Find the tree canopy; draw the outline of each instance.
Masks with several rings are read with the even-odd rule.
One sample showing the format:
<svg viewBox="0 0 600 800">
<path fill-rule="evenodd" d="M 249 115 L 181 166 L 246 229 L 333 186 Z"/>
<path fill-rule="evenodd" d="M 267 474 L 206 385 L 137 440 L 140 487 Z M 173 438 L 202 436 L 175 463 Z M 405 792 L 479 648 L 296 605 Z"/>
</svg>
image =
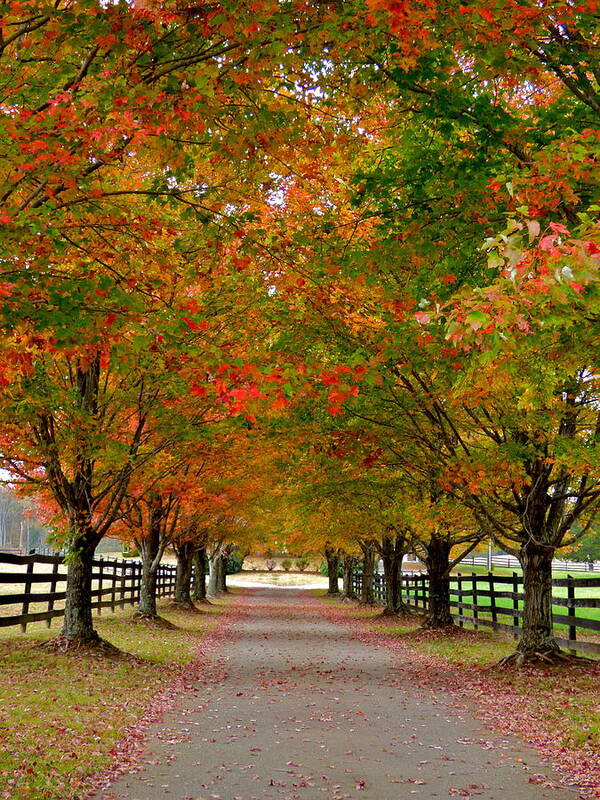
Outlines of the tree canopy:
<svg viewBox="0 0 600 800">
<path fill-rule="evenodd" d="M 594 2 L 399 2 L 388 0 L 180 3 L 23 0 L 6 4 L 0 39 L 1 106 L 0 461 L 13 483 L 55 508 L 59 540 L 71 549 L 65 637 L 94 637 L 90 613 L 83 613 L 94 549 L 109 531 L 156 537 L 146 562 L 151 565 L 167 541 L 196 543 L 197 548 L 278 531 L 305 553 L 321 545 L 354 556 L 370 541 L 390 556 L 390 535 L 420 547 L 442 595 L 458 544 L 467 551 L 485 536 L 519 557 L 525 572 L 526 611 L 521 656 L 555 651 L 549 601 L 550 561 L 558 548 L 571 548 L 592 529 L 600 500 L 599 465 L 598 331 L 597 116 L 600 106 Z"/>
</svg>

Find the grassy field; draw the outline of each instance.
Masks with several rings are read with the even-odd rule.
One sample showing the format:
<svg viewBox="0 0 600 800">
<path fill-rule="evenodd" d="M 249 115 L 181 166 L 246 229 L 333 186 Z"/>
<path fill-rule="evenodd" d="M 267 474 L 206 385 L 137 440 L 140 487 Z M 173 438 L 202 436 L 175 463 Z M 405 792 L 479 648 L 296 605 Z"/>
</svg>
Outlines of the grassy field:
<svg viewBox="0 0 600 800">
<path fill-rule="evenodd" d="M 132 609 L 97 619 L 96 626 L 102 636 L 134 657 L 109 660 L 86 654 L 60 654 L 37 646 L 51 636 L 43 623 L 32 624 L 25 636 L 16 629 L 3 629 L 0 641 L 0 657 L 3 667 L 0 676 L 0 799 L 5 800 L 66 800 L 77 797 L 83 779 L 109 765 L 112 759 L 111 751 L 129 726 L 137 723 L 149 701 L 179 675 L 201 644 L 202 637 L 213 628 L 222 606 L 214 605 L 206 613 L 194 614 L 171 610 L 165 604 L 160 612 L 179 629 L 165 630 L 132 622 Z"/>
</svg>

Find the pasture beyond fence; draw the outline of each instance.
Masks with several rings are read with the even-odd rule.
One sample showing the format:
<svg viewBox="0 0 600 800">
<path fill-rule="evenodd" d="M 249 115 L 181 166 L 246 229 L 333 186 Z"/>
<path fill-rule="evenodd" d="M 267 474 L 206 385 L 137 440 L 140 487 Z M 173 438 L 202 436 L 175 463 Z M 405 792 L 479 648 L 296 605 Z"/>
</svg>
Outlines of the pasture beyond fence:
<svg viewBox="0 0 600 800">
<path fill-rule="evenodd" d="M 452 615 L 461 627 L 466 623 L 477 629 L 483 627 L 508 631 L 518 638 L 523 612 L 522 574 L 503 575 L 473 573 L 467 574 L 451 575 L 450 588 L 450 602 Z M 600 632 L 600 577 L 575 578 L 569 577 L 553 579 L 553 624 L 557 626 L 556 639 L 561 646 L 573 651 L 593 653 L 600 653 L 600 641 L 591 641 L 578 638 L 578 630 Z M 402 598 L 408 606 L 418 611 L 427 609 L 429 593 L 429 579 L 427 574 L 402 575 Z M 382 604 L 386 603 L 386 589 L 384 575 L 373 574 L 373 590 L 375 601 Z M 353 589 L 360 595 L 363 575 L 355 573 L 353 577 Z"/>
<path fill-rule="evenodd" d="M 23 632 L 30 623 L 45 621 L 50 628 L 52 619 L 63 616 L 66 591 L 67 569 L 62 556 L 28 555 L 0 553 L 0 628 L 20 625 Z M 100 615 L 105 608 L 114 613 L 117 607 L 124 608 L 126 604 L 135 604 L 139 601 L 142 572 L 141 562 L 128 559 L 99 558 L 93 561 L 92 586 L 92 608 Z M 161 564 L 157 575 L 157 597 L 173 596 L 175 586 L 176 566 Z"/>
<path fill-rule="evenodd" d="M 461 566 L 480 566 L 489 567 L 490 563 L 494 567 L 513 569 L 521 569 L 520 561 L 517 558 L 508 554 L 493 554 L 490 559 L 487 555 L 471 556 L 466 556 L 461 561 Z M 600 572 L 600 561 L 589 560 L 583 561 L 575 561 L 560 559 L 553 559 L 552 564 L 553 571 L 576 572 Z"/>
</svg>

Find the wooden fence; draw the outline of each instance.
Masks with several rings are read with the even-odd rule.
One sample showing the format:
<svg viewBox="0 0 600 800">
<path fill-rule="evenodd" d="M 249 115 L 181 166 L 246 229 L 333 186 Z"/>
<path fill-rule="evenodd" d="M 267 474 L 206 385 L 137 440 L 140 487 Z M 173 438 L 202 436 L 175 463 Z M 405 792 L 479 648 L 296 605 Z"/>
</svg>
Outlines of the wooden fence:
<svg viewBox="0 0 600 800">
<path fill-rule="evenodd" d="M 67 575 L 66 566 L 61 556 L 23 555 L 0 553 L 0 628 L 19 625 L 24 632 L 29 623 L 44 621 L 50 627 L 52 619 L 63 616 Z M 103 609 L 109 609 L 113 612 L 119 607 L 124 608 L 126 604 L 134 604 L 139 600 L 142 569 L 141 562 L 127 559 L 106 558 L 94 560 L 92 580 L 92 607 L 100 615 Z M 160 598 L 174 594 L 176 566 L 160 564 L 157 582 L 157 594 Z M 10 571 L 10 567 L 25 567 L 24 571 Z M 13 592 L 5 590 L 7 586 L 17 589 Z M 2 613 L 5 608 L 9 611 L 6 616 Z M 13 606 L 20 609 L 18 614 Z M 38 608 L 45 605 L 43 611 Z M 31 610 L 34 605 L 38 610 Z"/>
<path fill-rule="evenodd" d="M 575 572 L 600 572 L 600 561 L 586 560 L 588 561 L 575 561 L 560 559 L 553 559 L 552 564 L 553 571 L 563 571 L 568 573 Z M 520 569 L 520 563 L 516 557 L 506 554 L 501 555 L 495 554 L 491 556 L 491 563 L 493 567 L 498 567 L 512 569 Z M 461 566 L 481 566 L 488 567 L 489 561 L 487 555 L 483 555 L 475 556 L 471 555 L 464 557 L 461 561 Z"/>
<path fill-rule="evenodd" d="M 454 619 L 462 626 L 467 622 L 476 628 L 483 627 L 508 631 L 518 638 L 523 612 L 522 575 L 466 574 L 460 574 L 451 576 L 450 589 L 450 604 Z M 557 630 L 556 639 L 561 646 L 573 651 L 593 653 L 600 653 L 600 641 L 587 641 L 578 638 L 578 630 L 600 632 L 600 614 L 593 611 L 600 608 L 600 590 L 600 577 L 575 578 L 569 577 L 552 580 L 554 591 L 552 599 L 554 625 L 563 627 Z M 402 575 L 402 593 L 404 601 L 413 609 L 425 611 L 428 603 L 429 587 L 428 574 Z M 384 604 L 386 600 L 386 589 L 384 575 L 374 574 L 373 579 L 373 591 L 376 602 Z M 353 590 L 359 595 L 362 585 L 362 574 L 353 574 Z M 586 615 L 585 610 L 592 612 Z"/>
</svg>

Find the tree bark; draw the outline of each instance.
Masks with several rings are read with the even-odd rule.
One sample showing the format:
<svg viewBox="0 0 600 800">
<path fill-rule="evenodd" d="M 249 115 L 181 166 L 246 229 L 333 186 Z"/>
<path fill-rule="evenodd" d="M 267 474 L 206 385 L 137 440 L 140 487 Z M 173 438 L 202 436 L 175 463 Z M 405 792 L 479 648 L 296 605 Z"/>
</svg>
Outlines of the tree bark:
<svg viewBox="0 0 600 800">
<path fill-rule="evenodd" d="M 209 573 L 208 592 L 208 596 L 212 597 L 216 597 L 219 592 L 220 584 L 220 579 L 219 575 L 220 567 L 220 553 L 213 553 L 209 560 L 210 569 Z"/>
<path fill-rule="evenodd" d="M 353 587 L 353 576 L 354 570 L 358 561 L 357 557 L 345 555 L 343 563 L 343 582 L 342 597 L 345 599 L 356 599 L 356 594 Z"/>
<path fill-rule="evenodd" d="M 153 568 L 151 561 L 142 559 L 142 571 L 140 591 L 140 595 L 138 605 L 137 615 L 146 619 L 154 619 L 158 617 L 156 600 L 157 584 L 157 568 Z"/>
<path fill-rule="evenodd" d="M 142 561 L 142 574 L 137 615 L 147 619 L 156 619 L 158 615 L 156 602 L 157 576 L 161 555 L 161 529 L 163 521 L 164 511 L 161 503 L 158 501 L 151 506 L 147 535 L 136 540 L 136 544 L 140 553 Z"/>
<path fill-rule="evenodd" d="M 361 548 L 363 552 L 363 570 L 360 603 L 367 605 L 374 605 L 373 577 L 375 569 L 375 561 L 376 549 L 373 541 L 361 543 Z"/>
<path fill-rule="evenodd" d="M 194 551 L 193 560 L 195 575 L 194 587 L 192 594 L 192 600 L 196 603 L 207 603 L 206 590 L 206 553 L 205 548 L 199 548 Z"/>
<path fill-rule="evenodd" d="M 218 576 L 218 581 L 219 591 L 225 593 L 229 592 L 227 585 L 227 566 L 229 558 L 229 554 L 226 552 L 221 555 L 220 560 Z"/>
<path fill-rule="evenodd" d="M 93 538 L 83 536 L 75 539 L 72 549 L 73 553 L 68 561 L 65 610 L 61 635 L 67 639 L 77 643 L 86 644 L 96 643 L 101 640 L 94 628 L 92 617 L 92 565 L 96 543 Z"/>
<path fill-rule="evenodd" d="M 451 546 L 450 542 L 444 537 L 439 537 L 433 534 L 426 546 L 426 554 L 425 562 L 427 566 L 429 577 L 429 595 L 428 612 L 425 619 L 424 628 L 444 628 L 453 626 L 454 622 L 450 610 L 449 578 L 450 562 L 449 558 Z"/>
<path fill-rule="evenodd" d="M 551 546 L 541 547 L 529 539 L 519 550 L 519 558 L 523 571 L 524 602 L 523 615 L 523 630 L 516 650 L 526 659 L 534 658 L 539 654 L 546 655 L 559 652 L 560 648 L 553 636 L 552 607 L 552 560 L 556 549 Z"/>
<path fill-rule="evenodd" d="M 339 595 L 339 583 L 338 579 L 339 563 L 339 554 L 337 549 L 327 545 L 325 547 L 325 555 L 327 563 L 328 575 L 328 595 Z"/>
<path fill-rule="evenodd" d="M 174 599 L 174 604 L 188 608 L 194 608 L 193 602 L 191 596 L 192 557 L 193 559 L 194 546 L 192 542 L 185 542 L 175 547 L 177 558 L 176 581 Z"/>
<path fill-rule="evenodd" d="M 402 561 L 406 550 L 406 539 L 403 535 L 395 534 L 384 536 L 382 540 L 381 553 L 384 569 L 384 576 L 386 588 L 386 604 L 383 615 L 394 615 L 402 612 L 408 613 L 409 609 L 403 601 L 401 594 Z"/>
</svg>

